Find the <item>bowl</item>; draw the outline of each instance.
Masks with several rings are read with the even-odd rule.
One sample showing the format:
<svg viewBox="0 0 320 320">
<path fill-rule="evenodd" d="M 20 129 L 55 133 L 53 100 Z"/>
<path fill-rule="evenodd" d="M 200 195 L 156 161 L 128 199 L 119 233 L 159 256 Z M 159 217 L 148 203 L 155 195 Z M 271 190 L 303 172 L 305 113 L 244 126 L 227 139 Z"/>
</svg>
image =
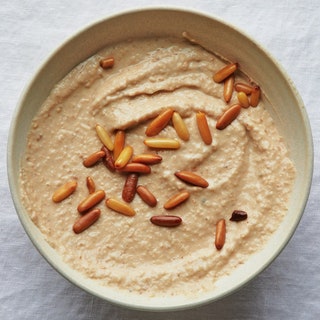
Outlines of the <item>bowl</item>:
<svg viewBox="0 0 320 320">
<path fill-rule="evenodd" d="M 279 254 L 284 248 L 294 233 L 302 215 L 308 198 L 313 168 L 313 150 L 310 126 L 304 105 L 294 85 L 284 70 L 270 54 L 250 37 L 221 19 L 199 12 L 174 8 L 149 8 L 129 11 L 110 16 L 87 27 L 62 44 L 41 66 L 23 93 L 13 116 L 8 143 L 8 175 L 11 193 L 18 216 L 26 232 L 35 246 L 52 267 L 72 283 L 95 296 L 126 307 L 144 310 L 163 311 L 185 309 L 215 301 L 238 290 L 265 269 Z M 55 84 L 77 65 L 110 43 L 147 36 L 180 36 L 186 30 L 192 30 L 192 36 L 207 48 L 221 54 L 230 61 L 237 61 L 249 76 L 260 84 L 271 104 L 267 107 L 274 120 L 290 151 L 290 156 L 297 169 L 297 173 L 287 213 L 280 226 L 265 247 L 225 279 L 219 281 L 214 289 L 192 298 L 160 297 L 130 296 L 107 287 L 101 286 L 69 267 L 45 240 L 42 234 L 31 220 L 22 203 L 19 182 L 20 160 L 26 149 L 26 137 L 33 118 Z"/>
</svg>

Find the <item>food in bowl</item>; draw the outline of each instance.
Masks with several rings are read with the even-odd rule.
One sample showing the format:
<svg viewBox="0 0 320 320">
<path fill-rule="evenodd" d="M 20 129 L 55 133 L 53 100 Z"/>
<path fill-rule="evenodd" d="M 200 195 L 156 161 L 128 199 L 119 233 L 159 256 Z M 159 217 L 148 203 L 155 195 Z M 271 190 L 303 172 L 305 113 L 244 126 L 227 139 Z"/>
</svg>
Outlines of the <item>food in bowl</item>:
<svg viewBox="0 0 320 320">
<path fill-rule="evenodd" d="M 289 156 L 289 151 L 265 106 L 267 99 L 258 83 L 248 77 L 237 61 L 226 61 L 218 55 L 205 49 L 186 32 L 180 37 L 146 38 L 120 42 L 110 45 L 79 65 L 55 86 L 33 121 L 28 136 L 27 150 L 21 164 L 20 178 L 22 201 L 33 222 L 66 263 L 86 277 L 106 287 L 112 287 L 130 294 L 148 297 L 198 296 L 213 289 L 216 281 L 232 273 L 252 255 L 263 248 L 284 219 L 295 179 L 295 167 Z"/>
</svg>

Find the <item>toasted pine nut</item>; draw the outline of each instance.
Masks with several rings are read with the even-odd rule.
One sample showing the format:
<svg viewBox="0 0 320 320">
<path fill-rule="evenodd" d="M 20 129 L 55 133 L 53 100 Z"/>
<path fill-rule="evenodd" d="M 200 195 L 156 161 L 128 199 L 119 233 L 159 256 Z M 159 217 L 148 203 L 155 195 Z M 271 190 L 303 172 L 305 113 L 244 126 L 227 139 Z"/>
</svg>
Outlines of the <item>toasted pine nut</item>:
<svg viewBox="0 0 320 320">
<path fill-rule="evenodd" d="M 123 149 L 125 145 L 125 132 L 122 130 L 118 130 L 115 135 L 114 144 L 113 156 L 115 160 L 117 159 Z"/>
<path fill-rule="evenodd" d="M 203 112 L 197 112 L 196 117 L 198 129 L 200 134 L 203 141 L 206 145 L 210 145 L 212 142 L 212 137 L 208 124 L 206 116 Z"/>
<path fill-rule="evenodd" d="M 139 185 L 136 190 L 139 195 L 143 201 L 151 207 L 155 207 L 157 204 L 157 200 L 156 198 L 150 191 L 147 187 L 140 185 Z"/>
<path fill-rule="evenodd" d="M 150 219 L 150 221 L 154 224 L 158 226 L 165 227 L 175 227 L 179 226 L 182 222 L 182 220 L 179 216 L 167 215 L 160 215 L 158 216 L 152 216 Z"/>
<path fill-rule="evenodd" d="M 162 112 L 150 123 L 145 132 L 146 135 L 149 136 L 154 136 L 156 135 L 166 127 L 170 120 L 174 111 L 173 108 L 168 108 Z"/>
<path fill-rule="evenodd" d="M 124 167 L 129 161 L 130 160 L 133 153 L 133 148 L 130 146 L 126 146 L 121 152 L 117 159 L 116 159 L 115 163 L 115 167 L 116 169 L 120 169 Z"/>
<path fill-rule="evenodd" d="M 129 203 L 133 201 L 134 197 L 135 197 L 137 184 L 138 180 L 138 174 L 134 173 L 130 173 L 127 177 L 122 191 L 122 198 L 124 201 Z"/>
<path fill-rule="evenodd" d="M 112 198 L 108 198 L 105 202 L 107 207 L 117 212 L 127 216 L 134 216 L 136 213 L 134 209 L 128 204 L 119 200 Z"/>
<path fill-rule="evenodd" d="M 86 184 L 90 195 L 91 194 L 95 192 L 95 184 L 93 178 L 90 176 L 89 175 L 86 179 Z"/>
<path fill-rule="evenodd" d="M 247 108 L 250 106 L 249 100 L 247 95 L 246 93 L 241 91 L 242 92 L 238 92 L 237 97 L 239 102 L 242 107 Z"/>
<path fill-rule="evenodd" d="M 88 156 L 83 162 L 83 165 L 86 167 L 90 167 L 94 165 L 101 159 L 104 157 L 105 157 L 105 152 L 101 150 L 99 151 L 97 151 Z"/>
<path fill-rule="evenodd" d="M 188 129 L 185 123 L 182 118 L 178 112 L 174 112 L 172 116 L 172 122 L 175 130 L 177 134 L 182 140 L 187 141 L 189 140 L 190 136 Z"/>
<path fill-rule="evenodd" d="M 105 152 L 105 157 L 103 158 L 103 162 L 106 167 L 112 172 L 115 171 L 115 167 L 114 160 L 112 152 L 103 145 L 101 149 L 102 150 Z"/>
<path fill-rule="evenodd" d="M 164 208 L 168 210 L 176 207 L 187 200 L 190 196 L 190 194 L 189 192 L 184 190 L 174 195 L 164 204 Z"/>
<path fill-rule="evenodd" d="M 245 83 L 242 83 L 238 82 L 240 83 L 235 83 L 234 87 L 237 92 L 244 92 L 248 95 L 252 94 L 253 88 L 252 86 Z"/>
<path fill-rule="evenodd" d="M 99 63 L 100 65 L 103 69 L 107 69 L 113 67 L 114 63 L 114 58 L 112 57 L 109 57 L 101 59 Z"/>
<path fill-rule="evenodd" d="M 221 250 L 225 243 L 226 233 L 226 224 L 225 219 L 220 219 L 216 224 L 215 242 L 215 247 L 216 245 L 217 250 Z"/>
<path fill-rule="evenodd" d="M 207 188 L 209 184 L 205 179 L 198 175 L 192 172 L 188 171 L 178 171 L 180 172 L 176 172 L 175 175 L 177 177 L 183 181 L 191 184 L 197 186 L 204 188 Z"/>
<path fill-rule="evenodd" d="M 216 128 L 220 130 L 223 130 L 235 120 L 239 114 L 242 108 L 240 104 L 235 104 L 228 109 L 221 115 L 216 124 Z"/>
<path fill-rule="evenodd" d="M 99 219 L 101 212 L 101 210 L 97 208 L 94 209 L 82 216 L 77 220 L 73 226 L 73 231 L 77 234 L 81 233 L 82 232 L 88 228 L 95 222 Z"/>
<path fill-rule="evenodd" d="M 127 165 L 122 168 L 119 169 L 119 172 L 139 173 L 148 174 L 151 172 L 151 168 L 149 166 L 142 163 L 128 163 Z"/>
<path fill-rule="evenodd" d="M 250 104 L 252 107 L 256 107 L 258 104 L 260 99 L 260 95 L 261 91 L 260 92 L 260 87 L 256 85 L 257 86 L 254 86 L 250 99 Z"/>
<path fill-rule="evenodd" d="M 224 80 L 224 100 L 228 103 L 231 99 L 233 93 L 234 85 L 235 78 L 233 74 Z"/>
<path fill-rule="evenodd" d="M 213 80 L 218 83 L 222 82 L 223 81 L 237 70 L 238 66 L 238 63 L 232 63 L 227 65 L 218 71 L 217 71 L 213 77 Z"/>
<path fill-rule="evenodd" d="M 179 141 L 175 139 L 165 138 L 148 138 L 144 140 L 144 144 L 149 147 L 151 148 L 164 149 L 176 149 L 180 148 L 180 143 Z"/>
<path fill-rule="evenodd" d="M 77 208 L 79 213 L 84 213 L 100 202 L 105 198 L 105 192 L 102 190 L 98 190 L 93 193 L 88 195 L 85 199 L 81 201 Z"/>
<path fill-rule="evenodd" d="M 132 162 L 137 163 L 141 163 L 151 165 L 160 163 L 162 161 L 162 157 L 160 155 L 156 154 L 141 154 L 133 156 L 132 161 Z"/>
<path fill-rule="evenodd" d="M 228 220 L 233 221 L 239 222 L 240 221 L 246 220 L 248 216 L 247 213 L 247 212 L 240 210 L 234 210 L 232 213 L 232 215 L 230 219 Z"/>
<path fill-rule="evenodd" d="M 113 151 L 114 147 L 114 145 L 111 139 L 111 138 L 107 132 L 101 125 L 97 124 L 95 128 L 98 136 L 101 141 L 105 147 L 111 151 Z"/>
<path fill-rule="evenodd" d="M 53 202 L 57 202 L 56 203 L 60 202 L 68 197 L 76 190 L 77 186 L 77 182 L 75 181 L 70 181 L 59 187 L 54 193 L 52 197 Z"/>
</svg>

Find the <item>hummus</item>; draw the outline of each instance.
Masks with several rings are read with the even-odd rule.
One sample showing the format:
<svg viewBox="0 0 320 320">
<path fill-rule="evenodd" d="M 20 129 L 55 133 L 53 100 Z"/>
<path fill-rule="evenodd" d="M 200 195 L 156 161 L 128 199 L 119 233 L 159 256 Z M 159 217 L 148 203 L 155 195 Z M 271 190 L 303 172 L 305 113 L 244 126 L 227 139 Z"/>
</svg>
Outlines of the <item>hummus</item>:
<svg viewBox="0 0 320 320">
<path fill-rule="evenodd" d="M 238 100 L 235 93 L 228 105 L 223 98 L 223 84 L 213 82 L 213 74 L 225 65 L 224 61 L 201 47 L 182 39 L 160 38 L 130 41 L 110 46 L 73 69 L 52 91 L 34 119 L 28 135 L 27 148 L 22 162 L 20 177 L 23 203 L 31 218 L 49 243 L 73 269 L 105 286 L 147 296 L 179 296 L 200 294 L 213 288 L 217 280 L 231 273 L 265 245 L 284 217 L 295 177 L 295 168 L 288 156 L 288 151 L 264 105 L 266 98 L 262 97 L 257 107 L 243 108 L 235 121 L 222 131 L 214 128 L 220 115 Z M 97 188 L 105 191 L 106 197 L 120 199 L 127 175 L 110 171 L 101 163 L 89 168 L 84 167 L 82 160 L 102 147 L 94 127 L 99 123 L 114 137 L 115 130 L 123 129 L 126 133 L 126 144 L 132 146 L 135 154 L 158 152 L 163 162 L 151 166 L 151 174 L 140 174 L 138 184 L 146 186 L 158 200 L 157 206 L 151 209 L 137 194 L 131 204 L 137 215 L 128 217 L 111 210 L 102 202 L 96 206 L 102 210 L 99 220 L 80 234 L 75 234 L 71 228 L 79 216 L 77 205 L 87 196 L 86 177 L 91 175 Z M 178 139 L 181 145 L 178 150 L 152 150 L 143 143 L 147 126 L 159 113 L 170 106 L 180 114 L 189 129 L 190 137 L 188 141 L 181 140 L 170 122 L 157 136 Z M 76 191 L 60 203 L 54 203 L 51 199 L 53 192 L 60 186 L 71 179 L 79 182 Z M 208 181 L 209 187 L 201 188 L 187 184 L 176 177 L 174 173 L 181 170 L 192 171 Z M 149 222 L 152 216 L 165 214 L 180 216 L 183 222 L 176 228 L 160 227 Z M 198 111 L 205 113 L 212 136 L 212 143 L 206 146 L 197 129 L 196 115 Z M 216 221 L 225 218 L 227 231 L 224 247 L 218 251 L 214 245 Z M 163 209 L 163 205 L 173 194 L 186 189 L 190 194 L 190 198 L 172 210 Z M 249 218 L 239 222 L 229 221 L 233 210 L 244 210 Z M 115 57 L 115 65 L 109 69 L 102 69 L 98 61 L 107 56 Z M 237 79 L 246 82 L 250 81 L 241 73 L 237 73 Z"/>
</svg>

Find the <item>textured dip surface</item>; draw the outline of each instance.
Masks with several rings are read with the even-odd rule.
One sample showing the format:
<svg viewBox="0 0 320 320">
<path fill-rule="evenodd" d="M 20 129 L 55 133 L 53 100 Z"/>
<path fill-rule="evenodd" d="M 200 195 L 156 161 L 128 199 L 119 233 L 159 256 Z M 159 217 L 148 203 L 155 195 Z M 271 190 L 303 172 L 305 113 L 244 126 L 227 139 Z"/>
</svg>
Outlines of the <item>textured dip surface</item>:
<svg viewBox="0 0 320 320">
<path fill-rule="evenodd" d="M 21 165 L 21 190 L 23 203 L 35 225 L 40 229 L 48 243 L 61 255 L 66 263 L 81 273 L 105 286 L 147 296 L 179 296 L 200 294 L 213 288 L 217 279 L 227 275 L 249 259 L 250 255 L 261 250 L 281 222 L 286 212 L 295 176 L 295 169 L 288 155 L 288 151 L 264 105 L 266 101 L 264 95 L 257 107 L 243 108 L 235 121 L 224 130 L 217 130 L 215 126 L 220 115 L 238 100 L 235 93 L 228 104 L 223 99 L 223 84 L 214 83 L 212 77 L 225 63 L 213 54 L 183 39 L 160 38 L 129 41 L 108 47 L 78 66 L 56 85 L 36 116 L 28 134 L 27 149 Z M 102 210 L 99 220 L 81 234 L 74 234 L 72 226 L 80 216 L 77 205 L 87 196 L 86 177 L 91 175 L 97 188 L 105 191 L 107 197 L 120 199 L 127 175 L 109 171 L 101 161 L 91 168 L 84 167 L 83 160 L 102 146 L 95 129 L 97 123 L 103 126 L 113 138 L 117 129 L 125 130 L 126 144 L 132 146 L 135 154 L 146 153 L 159 153 L 163 162 L 151 166 L 151 174 L 140 174 L 138 183 L 148 187 L 158 200 L 157 206 L 151 209 L 137 194 L 131 204 L 137 215 L 129 217 L 110 210 L 103 201 L 96 206 Z M 143 144 L 146 129 L 151 120 L 169 106 L 180 113 L 190 132 L 189 142 L 181 140 L 170 122 L 157 136 L 180 140 L 181 147 L 176 150 L 152 150 Z M 173 173 L 181 170 L 193 171 L 207 180 L 209 185 L 206 189 L 181 182 Z M 51 200 L 53 192 L 64 183 L 75 179 L 78 183 L 77 191 L 60 203 L 55 203 Z M 173 214 L 182 218 L 182 224 L 175 228 L 158 227 L 150 222 L 151 215 Z M 213 141 L 207 146 L 202 140 L 196 122 L 196 114 L 199 110 L 206 114 Z M 164 203 L 174 194 L 182 190 L 188 190 L 191 198 L 171 211 L 163 208 Z M 226 240 L 222 250 L 217 250 L 214 244 L 216 221 L 226 219 Z M 235 222 L 229 220 L 234 210 L 245 210 L 249 216 L 245 221 Z M 100 58 L 114 56 L 115 64 L 111 69 L 102 69 L 99 64 Z M 242 73 L 236 76 L 249 82 Z"/>
</svg>

